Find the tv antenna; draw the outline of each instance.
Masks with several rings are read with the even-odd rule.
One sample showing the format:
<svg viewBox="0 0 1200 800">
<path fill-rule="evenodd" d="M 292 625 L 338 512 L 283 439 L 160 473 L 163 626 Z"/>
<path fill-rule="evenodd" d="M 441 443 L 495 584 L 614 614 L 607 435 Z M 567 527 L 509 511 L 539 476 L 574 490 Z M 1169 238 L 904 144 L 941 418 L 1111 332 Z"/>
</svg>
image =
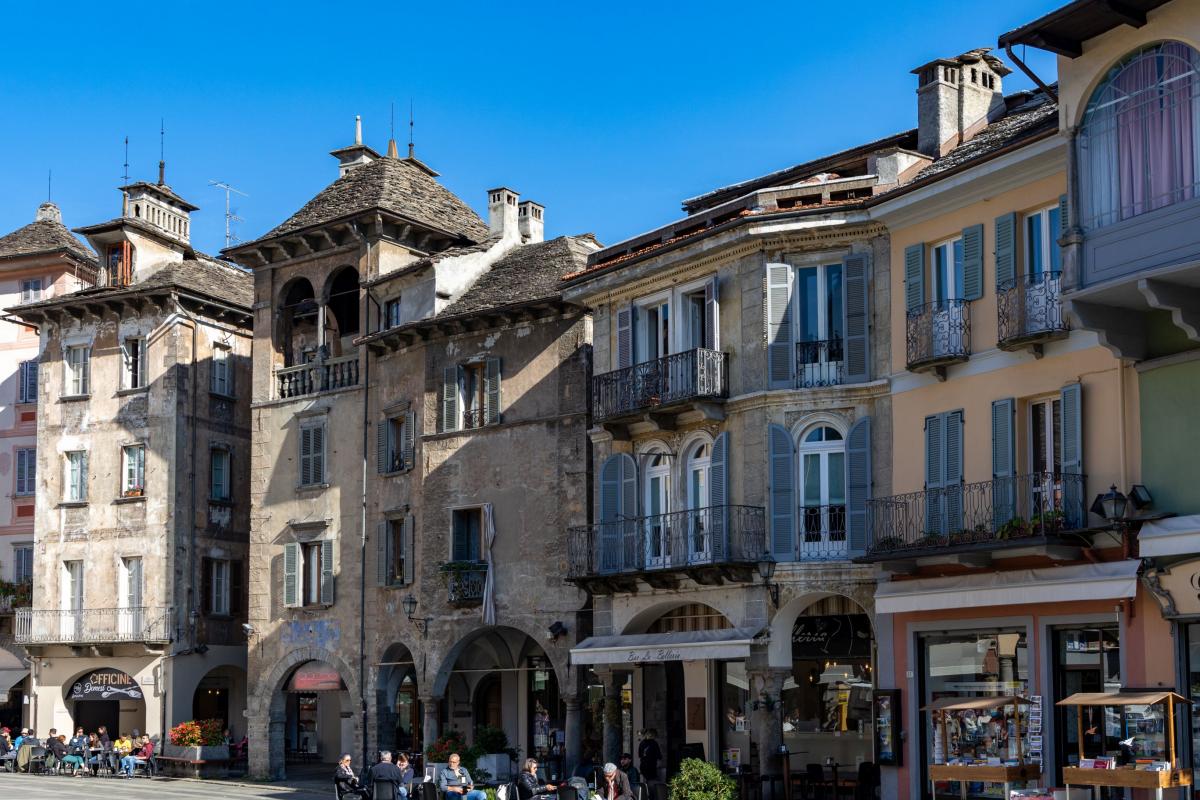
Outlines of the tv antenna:
<svg viewBox="0 0 1200 800">
<path fill-rule="evenodd" d="M 209 185 L 224 191 L 225 195 L 225 247 L 228 248 L 239 240 L 232 230 L 232 223 L 244 221 L 231 207 L 231 194 L 235 193 L 247 198 L 249 195 L 224 182 L 209 179 Z"/>
</svg>

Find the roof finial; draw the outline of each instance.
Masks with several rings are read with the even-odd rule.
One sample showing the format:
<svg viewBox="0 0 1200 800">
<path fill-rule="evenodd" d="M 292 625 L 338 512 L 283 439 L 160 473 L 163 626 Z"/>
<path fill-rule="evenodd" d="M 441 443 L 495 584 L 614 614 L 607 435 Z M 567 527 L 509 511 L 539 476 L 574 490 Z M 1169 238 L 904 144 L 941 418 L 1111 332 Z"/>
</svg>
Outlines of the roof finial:
<svg viewBox="0 0 1200 800">
<path fill-rule="evenodd" d="M 165 128 L 164 121 L 160 117 L 160 153 L 159 170 L 158 185 L 165 185 L 165 162 L 164 158 L 165 138 Z"/>
<path fill-rule="evenodd" d="M 391 103 L 390 124 L 390 133 L 387 150 L 386 154 L 388 158 L 398 159 L 398 150 L 396 142 L 394 138 L 394 102 Z"/>
<path fill-rule="evenodd" d="M 48 169 L 47 192 L 47 202 L 52 202 L 52 168 Z"/>
<path fill-rule="evenodd" d="M 361 116 L 356 114 L 355 121 L 355 138 L 354 145 L 362 145 L 362 131 Z"/>
<path fill-rule="evenodd" d="M 123 167 L 124 167 L 123 181 L 123 185 L 128 185 L 129 181 L 129 163 L 128 159 L 129 143 L 129 138 L 127 134 L 124 139 L 124 155 L 125 155 Z"/>
<path fill-rule="evenodd" d="M 413 160 L 414 156 L 415 150 L 413 139 L 414 118 L 413 117 L 413 102 L 410 96 L 410 118 L 409 123 L 410 133 L 408 145 L 408 158 Z"/>
</svg>

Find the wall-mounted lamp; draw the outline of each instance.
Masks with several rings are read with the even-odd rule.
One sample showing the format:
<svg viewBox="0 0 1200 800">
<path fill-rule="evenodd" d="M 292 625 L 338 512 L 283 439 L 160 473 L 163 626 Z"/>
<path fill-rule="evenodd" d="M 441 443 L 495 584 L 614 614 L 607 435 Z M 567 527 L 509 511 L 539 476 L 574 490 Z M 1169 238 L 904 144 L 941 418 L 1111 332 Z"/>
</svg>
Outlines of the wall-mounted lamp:
<svg viewBox="0 0 1200 800">
<path fill-rule="evenodd" d="M 758 565 L 758 571 L 763 581 L 764 587 L 768 589 L 772 601 L 773 607 L 778 608 L 780 591 L 779 590 L 779 585 L 771 582 L 776 568 L 776 563 L 772 555 L 768 552 L 764 552 L 760 558 Z"/>
<path fill-rule="evenodd" d="M 1120 492 L 1114 483 L 1106 493 L 1097 495 L 1089 508 L 1090 512 L 1102 517 L 1114 526 L 1124 525 L 1128 520 L 1127 515 L 1131 506 L 1133 511 L 1140 511 L 1153 503 L 1153 498 L 1146 486 L 1137 483 L 1131 487 L 1128 496 Z"/>
<path fill-rule="evenodd" d="M 565 635 L 568 631 L 567 627 L 560 621 L 556 621 L 548 628 L 548 639 L 551 641 L 555 641 L 560 637 Z"/>
<path fill-rule="evenodd" d="M 402 601 L 402 605 L 406 614 L 407 619 L 414 625 L 421 634 L 424 639 L 427 635 L 428 623 L 431 618 L 420 617 L 416 617 L 415 614 L 418 602 L 414 595 L 408 594 Z"/>
</svg>

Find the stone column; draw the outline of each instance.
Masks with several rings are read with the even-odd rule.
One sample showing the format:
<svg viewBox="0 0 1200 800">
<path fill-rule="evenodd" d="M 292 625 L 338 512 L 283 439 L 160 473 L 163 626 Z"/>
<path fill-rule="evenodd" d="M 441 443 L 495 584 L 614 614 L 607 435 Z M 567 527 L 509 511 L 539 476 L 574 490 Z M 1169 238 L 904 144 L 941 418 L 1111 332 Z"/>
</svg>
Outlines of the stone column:
<svg viewBox="0 0 1200 800">
<path fill-rule="evenodd" d="M 579 763 L 582 755 L 582 705 L 580 699 L 576 696 L 562 696 L 565 709 L 563 767 L 562 771 L 564 778 L 572 774 Z"/>
<path fill-rule="evenodd" d="M 785 765 L 777 753 L 782 742 L 782 709 L 781 694 L 784 682 L 791 673 L 789 668 L 765 667 L 753 667 L 747 670 L 751 692 L 751 735 L 758 751 L 758 772 L 763 775 L 780 775 Z M 764 800 L 777 796 L 777 792 L 764 786 Z"/>
<path fill-rule="evenodd" d="M 623 676 L 611 669 L 594 669 L 601 681 L 604 689 L 603 761 L 616 763 L 619 759 L 621 750 L 621 687 L 623 683 Z"/>
<path fill-rule="evenodd" d="M 435 742 L 439 735 L 439 718 L 438 711 L 441 697 L 423 696 L 419 698 L 422 705 L 423 719 L 423 749 L 427 748 Z"/>
<path fill-rule="evenodd" d="M 286 715 L 285 711 L 273 712 L 270 716 L 268 727 L 268 746 L 267 750 L 269 762 L 267 772 L 269 779 L 275 781 L 284 779 L 286 775 L 285 735 Z"/>
</svg>

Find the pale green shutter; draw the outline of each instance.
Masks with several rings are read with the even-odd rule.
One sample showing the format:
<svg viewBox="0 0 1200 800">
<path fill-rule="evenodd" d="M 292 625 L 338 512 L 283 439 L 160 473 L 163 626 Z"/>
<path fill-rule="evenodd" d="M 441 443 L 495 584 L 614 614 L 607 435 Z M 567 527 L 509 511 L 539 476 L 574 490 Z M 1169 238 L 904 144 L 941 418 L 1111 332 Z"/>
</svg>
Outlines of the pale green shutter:
<svg viewBox="0 0 1200 800">
<path fill-rule="evenodd" d="M 390 462 L 389 443 L 389 437 L 390 419 L 386 417 L 377 422 L 377 435 L 376 439 L 377 451 L 377 472 L 381 474 L 389 472 L 391 468 Z"/>
<path fill-rule="evenodd" d="M 790 562 L 796 559 L 795 534 L 795 465 L 793 441 L 789 432 L 781 426 L 772 424 L 769 428 L 768 454 L 769 458 L 770 551 L 777 562 Z"/>
<path fill-rule="evenodd" d="M 992 492 L 993 514 L 993 525 L 997 530 L 1016 515 L 1015 501 L 1016 495 L 1015 458 L 1016 454 L 1015 431 L 1015 399 L 1009 398 L 992 402 L 992 462 L 993 484 Z"/>
<path fill-rule="evenodd" d="M 460 369 L 457 365 L 444 368 L 441 404 L 442 412 L 442 431 L 454 431 L 459 429 L 461 421 L 459 412 L 460 394 Z"/>
<path fill-rule="evenodd" d="M 846 530 L 849 553 L 851 557 L 864 554 L 868 547 L 869 529 L 868 500 L 871 495 L 871 430 L 870 417 L 863 417 L 856 421 L 849 430 L 846 441 Z"/>
<path fill-rule="evenodd" d="M 963 276 L 962 299 L 970 301 L 978 299 L 983 295 L 984 228 L 982 224 L 978 224 L 962 229 L 963 255 Z"/>
<path fill-rule="evenodd" d="M 634 361 L 634 334 L 633 330 L 634 310 L 632 306 L 627 306 L 618 310 L 616 314 L 616 338 L 617 342 L 616 357 L 616 369 L 624 368 L 632 366 Z"/>
<path fill-rule="evenodd" d="M 330 539 L 321 541 L 320 601 L 322 605 L 329 606 L 333 605 L 334 599 L 334 571 L 333 567 L 334 555 L 334 541 Z"/>
<path fill-rule="evenodd" d="M 956 532 L 963 528 L 963 416 L 961 410 L 945 413 L 945 446 L 944 481 L 946 496 L 946 524 L 948 533 Z"/>
<path fill-rule="evenodd" d="M 501 390 L 501 363 L 499 359 L 487 359 L 484 372 L 484 387 L 485 391 L 484 404 L 484 424 L 498 424 L 500 420 Z"/>
<path fill-rule="evenodd" d="M 921 532 L 945 533 L 944 498 L 945 470 L 945 420 L 942 414 L 925 417 L 925 465 L 926 521 Z"/>
<path fill-rule="evenodd" d="M 283 557 L 283 577 L 284 581 L 283 594 L 283 604 L 287 607 L 295 607 L 300 605 L 298 587 L 298 581 L 301 565 L 300 545 L 294 542 L 284 544 Z"/>
<path fill-rule="evenodd" d="M 919 311 L 925 301 L 925 290 L 924 286 L 925 272 L 925 258 L 926 248 L 924 242 L 907 246 L 904 253 L 905 297 L 906 309 L 909 314 Z"/>
<path fill-rule="evenodd" d="M 1016 278 L 1016 214 L 1011 212 L 1000 216 L 995 219 L 995 238 L 996 285 L 1000 291 L 1005 291 L 1014 285 Z"/>
</svg>

